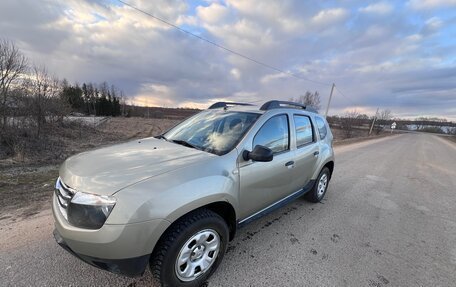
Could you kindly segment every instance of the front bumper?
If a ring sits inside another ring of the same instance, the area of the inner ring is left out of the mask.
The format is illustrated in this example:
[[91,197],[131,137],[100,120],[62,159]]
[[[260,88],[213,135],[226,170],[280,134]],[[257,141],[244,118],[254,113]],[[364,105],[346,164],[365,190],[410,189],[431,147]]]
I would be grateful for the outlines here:
[[136,223],[124,224],[106,224],[97,230],[93,230],[80,228],[70,225],[61,213],[58,207],[57,199],[54,194],[52,207],[55,221],[55,227],[54,236],[58,244],[81,260],[99,268],[128,276],[137,276],[143,274],[147,265],[150,255],[163,232],[169,227],[170,223],[165,220],[159,219]]
[[63,248],[76,257],[85,262],[91,265],[104,270],[123,275],[131,277],[141,276],[144,272],[149,260],[150,254],[142,256],[132,258],[122,259],[103,259],[80,254],[76,253],[69,247],[61,236],[55,228],[53,234],[55,239],[58,244]]

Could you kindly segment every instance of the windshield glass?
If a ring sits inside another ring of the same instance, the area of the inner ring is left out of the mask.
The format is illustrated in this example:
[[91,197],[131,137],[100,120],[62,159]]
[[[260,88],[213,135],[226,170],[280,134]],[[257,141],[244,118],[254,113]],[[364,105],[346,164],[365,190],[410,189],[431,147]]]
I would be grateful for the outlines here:
[[216,111],[204,111],[184,121],[163,135],[166,140],[220,155],[224,154],[232,150],[261,114],[242,112],[235,112],[220,110]]

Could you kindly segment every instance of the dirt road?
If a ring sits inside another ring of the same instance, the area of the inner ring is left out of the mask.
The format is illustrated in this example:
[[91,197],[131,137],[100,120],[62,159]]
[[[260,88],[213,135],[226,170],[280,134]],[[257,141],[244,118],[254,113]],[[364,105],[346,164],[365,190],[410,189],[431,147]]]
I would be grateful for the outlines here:
[[[456,145],[432,135],[405,134],[349,145],[336,147],[336,169],[325,200],[319,204],[311,204],[300,199],[238,231],[235,241],[231,242],[223,263],[206,285],[220,286],[454,286],[456,279]],[[50,213],[46,211],[33,218],[15,223],[0,221],[0,286],[149,286],[151,275],[147,272],[143,278],[132,279],[120,277],[91,267],[75,258],[56,245],[52,237],[53,222]]]

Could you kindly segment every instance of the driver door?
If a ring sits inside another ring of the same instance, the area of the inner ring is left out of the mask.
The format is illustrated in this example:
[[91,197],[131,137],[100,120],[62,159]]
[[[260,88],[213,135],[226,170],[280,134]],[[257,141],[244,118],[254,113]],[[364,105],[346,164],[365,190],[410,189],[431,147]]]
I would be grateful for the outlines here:
[[246,220],[253,215],[260,212],[264,209],[281,199],[284,193],[289,192],[292,173],[293,152],[290,149],[290,141],[289,122],[288,115],[284,114],[280,114],[272,117],[266,121],[256,134],[252,142],[252,148],[257,145],[265,146],[273,150],[274,156],[272,162],[255,162],[250,160],[241,163],[239,168],[240,176],[240,204],[241,210],[240,214],[241,222]]

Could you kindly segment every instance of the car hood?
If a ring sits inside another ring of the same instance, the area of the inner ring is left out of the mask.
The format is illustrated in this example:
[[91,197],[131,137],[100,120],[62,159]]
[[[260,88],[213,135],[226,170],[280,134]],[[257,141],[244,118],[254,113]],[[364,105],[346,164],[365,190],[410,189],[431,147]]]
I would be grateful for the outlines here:
[[147,138],[146,139],[138,140],[102,148],[78,154],[67,159],[61,167],[59,172],[61,180],[68,186],[76,190],[91,193],[103,195],[110,195],[125,187],[154,176],[178,169],[210,158],[216,156],[212,154],[166,141],[161,139]]

